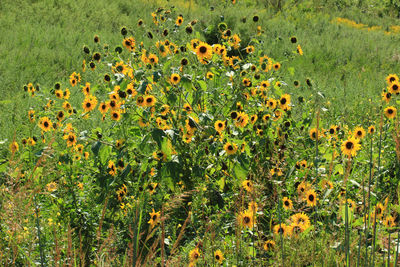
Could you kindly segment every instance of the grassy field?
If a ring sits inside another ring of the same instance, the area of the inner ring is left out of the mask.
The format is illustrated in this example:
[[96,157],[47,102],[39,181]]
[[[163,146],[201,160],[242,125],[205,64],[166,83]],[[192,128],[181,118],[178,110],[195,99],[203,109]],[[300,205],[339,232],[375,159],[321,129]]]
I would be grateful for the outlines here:
[[[0,4],[0,220],[0,264],[7,266],[44,265],[121,266],[245,266],[308,266],[324,264],[328,266],[370,266],[395,262],[398,257],[400,205],[400,144],[398,110],[400,47],[400,5],[390,0],[331,0],[143,1],[3,0]],[[382,92],[391,94],[387,101],[382,100]]]
[[[380,78],[385,74],[395,72],[400,59],[400,51],[397,45],[400,34],[386,35],[382,32],[399,22],[396,18],[381,15],[374,9],[360,9],[355,7],[343,8],[343,10],[327,5],[317,9],[318,5],[311,1],[303,1],[296,5],[288,3],[282,11],[277,11],[270,6],[266,9],[260,1],[261,10],[253,4],[247,4],[246,10],[239,13],[239,18],[234,7],[225,14],[226,20],[232,22],[234,30],[244,29],[251,21],[253,14],[259,14],[262,27],[265,32],[265,52],[278,60],[283,60],[284,48],[292,35],[297,36],[302,45],[305,55],[290,66],[294,69],[292,79],[300,81],[303,86],[306,78],[310,78],[318,89],[329,97],[333,114],[341,113],[345,116],[349,110],[365,115],[370,106],[368,102],[358,102],[379,92],[384,86]],[[184,13],[194,17],[204,13],[201,20],[204,29],[209,21],[216,21],[220,20],[218,11],[209,11],[210,6],[201,4],[194,1],[184,1],[173,3],[152,1],[148,4],[137,3],[133,4],[120,0],[110,3],[106,1],[14,1],[4,0],[0,5],[1,10],[0,19],[1,25],[0,34],[7,37],[0,40],[0,73],[1,91],[0,102],[2,113],[0,121],[0,139],[12,138],[14,132],[10,130],[9,123],[21,122],[21,110],[25,105],[20,101],[23,86],[29,82],[37,83],[45,90],[50,90],[56,81],[66,81],[70,73],[80,67],[79,59],[82,55],[81,47],[85,44],[92,44],[93,35],[98,34],[103,42],[113,47],[119,43],[118,34],[121,26],[126,25],[134,29],[142,14],[148,14],[159,6],[165,4],[172,6]],[[370,26],[381,26],[382,30],[370,31],[332,23],[338,17],[348,18]],[[307,88],[302,86],[299,90],[309,95]],[[142,16],[146,21],[150,21],[148,17]],[[241,22],[243,18],[247,19],[246,23]]]

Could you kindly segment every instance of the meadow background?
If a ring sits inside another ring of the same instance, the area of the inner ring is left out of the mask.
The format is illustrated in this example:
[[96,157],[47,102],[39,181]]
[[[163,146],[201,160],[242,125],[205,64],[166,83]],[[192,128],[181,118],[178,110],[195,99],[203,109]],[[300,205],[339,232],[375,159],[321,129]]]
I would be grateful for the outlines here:
[[[139,18],[147,25],[152,24],[151,13],[161,7],[182,15],[187,23],[195,19],[199,39],[204,39],[220,22],[224,22],[245,41],[248,36],[247,30],[253,25],[253,16],[260,16],[257,25],[261,26],[260,50],[281,64],[281,71],[289,85],[287,91],[295,99],[303,98],[307,101],[319,97],[318,107],[321,113],[317,123],[326,127],[335,122],[351,125],[379,125],[378,113],[382,111],[380,94],[386,87],[385,77],[389,74],[399,73],[400,57],[400,4],[393,0],[264,0],[250,1],[246,0],[230,1],[168,1],[156,0],[152,1],[100,0],[96,1],[20,0],[14,1],[2,0],[0,4],[0,118],[0,172],[5,174],[0,179],[3,196],[12,194],[15,185],[8,184],[8,178],[14,174],[8,170],[11,142],[26,137],[31,130],[27,119],[29,95],[24,92],[24,86],[30,82],[40,87],[40,91],[50,93],[56,82],[67,85],[72,72],[82,70],[83,49],[85,45],[92,47],[94,35],[99,35],[102,45],[107,44],[111,50],[121,45],[121,26],[136,29]],[[347,254],[351,252],[353,256],[351,265],[358,263],[360,258],[357,245],[357,236],[361,231],[349,233],[347,228],[339,234],[340,238],[351,239],[353,243],[331,244],[329,230],[320,235],[318,241],[293,252],[287,252],[285,256],[290,263],[296,264],[296,257],[301,255],[323,263],[325,252],[330,263],[344,264],[349,260]],[[41,248],[34,245],[28,249],[22,245],[13,248],[13,253],[19,254],[13,261],[8,256],[9,251],[0,254],[5,265],[43,264]],[[382,163],[392,167],[383,179],[388,184],[375,188],[375,193],[382,194],[373,201],[383,203],[386,190],[398,185],[398,166],[394,151]],[[68,234],[64,255],[69,254],[64,263],[70,264],[68,257],[76,257],[76,262],[90,261],[72,255],[69,243],[72,239],[72,231],[66,226]],[[290,39],[295,35],[305,54],[288,60],[293,51]],[[249,260],[253,265],[270,263],[283,259],[281,252],[266,256],[266,261]],[[365,151],[357,166],[368,174],[369,168],[369,153]],[[135,38],[144,42],[144,46],[150,43],[145,31],[133,30]],[[187,263],[192,264],[193,248],[193,244],[182,248],[182,255],[189,255]],[[333,252],[327,248],[319,251],[316,255],[307,253],[314,249],[317,244],[322,245],[328,243]],[[96,264],[112,262],[112,258],[99,257],[92,261]],[[128,262],[129,255],[116,252],[115,255],[124,255],[118,261],[124,264]],[[383,142],[384,151],[396,146],[392,141]],[[393,205],[397,203],[397,188],[391,190]],[[253,250],[244,253],[242,264],[247,261],[247,254],[255,255]],[[381,249],[381,263],[385,262],[385,253]],[[10,241],[2,235],[3,247]],[[101,204],[95,208],[101,213],[103,208]],[[381,157],[374,150],[374,160]],[[361,193],[353,193],[354,198],[361,197]],[[251,244],[250,235],[243,238]],[[342,169],[337,172],[343,175],[347,171]],[[390,134],[385,134],[384,140],[390,139]],[[357,174],[360,182],[364,174]],[[302,246],[291,242],[288,246]],[[51,231],[42,230],[50,237]],[[299,87],[292,86],[295,81],[299,83]],[[309,261],[305,260],[303,265],[308,267]],[[325,159],[333,155],[327,152]],[[47,217],[45,223],[52,226]],[[46,248],[49,255],[52,249]],[[181,218],[180,223],[187,223]],[[160,263],[159,256],[155,262]],[[394,128],[388,125],[385,129]],[[310,111],[309,115],[316,115]]]

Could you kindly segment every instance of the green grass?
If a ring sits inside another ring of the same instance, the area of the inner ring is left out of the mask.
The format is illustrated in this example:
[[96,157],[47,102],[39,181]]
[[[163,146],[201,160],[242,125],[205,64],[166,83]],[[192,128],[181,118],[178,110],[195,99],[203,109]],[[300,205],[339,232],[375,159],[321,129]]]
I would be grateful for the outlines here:
[[[346,1],[299,1],[299,5],[291,1],[283,1],[284,11],[277,11],[263,2],[240,1],[235,7],[224,13],[225,19],[234,30],[244,29],[251,21],[252,16],[258,13],[261,18],[265,36],[264,51],[278,61],[284,58],[285,49],[289,36],[296,35],[304,51],[304,57],[296,59],[291,66],[294,70],[293,80],[299,80],[303,86],[299,90],[298,94],[306,96],[312,94],[305,85],[305,79],[310,78],[318,91],[323,92],[331,103],[328,113],[341,114],[345,117],[350,113],[365,115],[371,106],[364,99],[374,98],[381,90],[384,85],[382,77],[396,71],[400,52],[397,45],[400,39],[400,35],[387,36],[380,32],[370,32],[330,23],[336,17],[345,17],[369,25],[379,25],[386,29],[389,25],[396,25],[398,20],[385,14],[381,3],[380,9],[369,8],[346,7]],[[177,12],[184,12],[186,23],[192,18],[200,18],[200,26],[207,27],[209,21],[220,22],[219,10],[211,11],[209,6],[200,1],[185,2],[181,1],[154,1],[149,4],[141,1],[133,3],[125,0],[109,1],[102,0],[96,1],[17,1],[3,0],[0,5],[0,34],[4,37],[0,41],[0,82],[1,86],[0,105],[2,112],[0,119],[0,140],[13,137],[14,131],[10,124],[20,122],[27,109],[21,98],[23,85],[29,82],[40,84],[42,89],[50,89],[56,81],[61,81],[66,85],[69,74],[76,70],[80,70],[82,55],[81,49],[84,44],[92,45],[93,34],[98,34],[103,42],[113,46],[121,43],[121,38],[118,33],[122,24],[136,30],[136,21],[141,18],[150,23],[150,13],[161,4],[168,6],[176,6]],[[246,25],[239,20],[247,17]],[[363,6],[368,6],[372,1],[366,1]]]

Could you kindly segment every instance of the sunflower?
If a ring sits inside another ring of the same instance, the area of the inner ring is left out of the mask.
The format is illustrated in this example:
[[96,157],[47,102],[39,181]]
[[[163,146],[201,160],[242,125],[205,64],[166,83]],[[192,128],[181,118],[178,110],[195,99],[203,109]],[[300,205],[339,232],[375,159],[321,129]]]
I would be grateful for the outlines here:
[[250,118],[251,125],[252,124],[253,124],[257,121],[258,117],[256,114],[254,116],[253,114]]
[[14,153],[19,150],[19,146],[17,142],[13,141],[15,142],[12,142],[9,146],[9,150],[10,148],[11,153]]
[[253,53],[255,50],[254,46],[250,45],[251,46],[247,46],[245,49],[246,53],[249,54]]
[[165,161],[163,162],[167,161],[167,156],[164,152],[160,150],[161,151],[154,151],[153,154],[153,158],[159,161]]
[[60,121],[64,119],[65,115],[63,111],[62,110],[58,112],[56,117],[58,117],[56,118]]
[[199,259],[201,254],[198,247],[197,247],[193,249],[189,252],[189,259],[191,263],[196,263],[198,259]]
[[358,139],[361,139],[365,137],[366,133],[363,127],[358,126],[358,128],[357,126],[354,130],[354,137]]
[[316,193],[313,189],[309,189],[306,193],[306,200],[308,205],[312,207],[316,206],[318,198],[317,199],[317,195]]
[[82,144],[79,144],[74,147],[75,151],[76,151],[81,154],[82,154],[84,148]]
[[239,127],[243,128],[248,124],[249,118],[247,114],[243,112],[239,112],[235,123],[236,126]]
[[300,45],[298,45],[297,48],[297,53],[302,56],[303,55],[303,51]]
[[180,82],[181,78],[179,74],[174,73],[174,74],[171,75],[170,80],[171,84],[176,85]]
[[35,120],[35,111],[33,110],[29,110],[28,113],[28,117],[30,122],[34,122]]
[[396,117],[397,113],[397,109],[395,107],[391,106],[390,106],[386,108],[385,108],[384,112],[386,117],[389,119],[392,119]]
[[224,121],[218,120],[217,120],[214,125],[215,128],[217,132],[221,133],[223,133],[221,132],[225,130],[225,126],[226,126]]
[[149,194],[152,195],[155,193],[156,188],[158,185],[158,183],[153,183],[153,182],[149,184],[147,188],[149,190]]
[[157,100],[156,99],[153,95],[148,95],[144,97],[144,106],[146,107],[150,107],[154,106]]
[[54,93],[57,98],[62,99],[63,97],[63,91],[61,90],[56,90],[55,93]]
[[181,15],[179,15],[176,20],[175,23],[175,25],[180,26],[182,25],[183,21],[183,16]]
[[154,54],[150,54],[148,58],[149,63],[152,65],[153,65],[157,64],[159,60],[157,56]]
[[389,86],[393,83],[398,83],[399,81],[399,77],[395,74],[389,74],[386,78],[386,80]]
[[82,91],[85,96],[89,96],[90,94],[90,88],[91,90],[90,85],[91,84],[87,82],[83,88]]
[[211,59],[212,55],[212,48],[211,46],[204,42],[199,42],[199,43],[197,46],[195,51],[199,60],[202,59],[208,60]]
[[273,69],[276,71],[280,69],[281,65],[279,62],[275,62],[277,63],[273,64]]
[[241,212],[238,216],[238,222],[240,226],[244,227],[253,228],[254,224],[255,224],[254,217],[254,213],[248,210]]
[[260,84],[260,90],[267,90],[269,88],[270,84],[270,82],[268,81],[261,81]]
[[121,149],[124,143],[124,140],[123,139],[119,139],[117,140],[116,141],[115,147],[118,149]]
[[46,185],[47,189],[50,193],[56,191],[57,189],[57,184],[54,182],[50,182],[52,183],[49,183]]
[[52,129],[53,125],[49,118],[47,117],[42,117],[39,121],[39,127],[45,132],[46,132]]
[[357,151],[361,149],[361,145],[359,143],[359,139],[357,139],[354,137],[350,137],[350,138],[342,143],[341,148],[342,153],[348,156],[348,157],[355,156],[357,152]]
[[64,138],[67,142],[67,145],[68,147],[73,146],[75,146],[77,141],[76,139],[76,135],[74,133],[70,132],[69,134],[63,136],[63,140]]
[[383,224],[387,227],[392,227],[396,226],[395,219],[393,216],[389,215],[383,220]]
[[151,213],[149,213],[150,215],[150,220],[147,222],[150,224],[151,228],[155,228],[153,227],[159,222],[160,218],[160,211],[156,212],[155,212],[154,208],[153,208]]
[[293,203],[289,198],[285,197],[282,199],[283,207],[287,210],[291,210],[293,207]]
[[312,140],[317,140],[317,139],[319,136],[319,132],[316,128],[312,128],[309,132],[309,135]]
[[110,160],[108,164],[108,173],[113,176],[115,176],[117,174],[117,170],[115,165],[114,162]]
[[266,251],[271,251],[275,249],[275,245],[276,245],[275,241],[271,240],[268,240],[264,243],[263,248]]
[[103,102],[101,103],[100,103],[99,107],[99,111],[103,114],[104,114],[108,111],[109,107],[107,103]]
[[291,102],[290,95],[286,94],[282,95],[279,101],[280,108],[283,109],[287,108],[290,104]]
[[378,202],[375,208],[375,213],[377,217],[378,218],[382,218],[383,214],[385,210],[385,207],[381,204],[383,203]]
[[253,183],[249,180],[244,180],[242,183],[243,188],[248,192],[252,192],[253,190]]
[[185,111],[190,114],[193,110],[190,104],[189,103],[185,103],[183,106],[183,111]]
[[310,220],[308,216],[304,213],[297,213],[293,215],[292,214],[291,219],[292,223],[295,224],[303,226],[304,229],[307,229],[310,225]]
[[372,125],[368,127],[368,132],[370,135],[374,134],[376,130],[375,128],[376,127]]
[[128,37],[130,38],[125,38],[123,41],[123,46],[131,52],[134,52],[135,50],[136,43],[134,38],[132,37]]
[[214,258],[219,264],[223,264],[222,263],[224,259],[224,257],[222,251],[218,249],[218,251],[217,249],[214,253]]
[[264,122],[268,122],[271,117],[271,115],[270,114],[267,114],[263,115],[262,119]]
[[390,84],[388,88],[388,91],[392,94],[399,94],[400,92],[400,83],[398,82],[394,82]]
[[87,95],[82,103],[82,106],[85,112],[89,112],[95,109],[95,108],[97,104],[97,98],[95,96],[91,95],[88,96]]
[[130,82],[127,86],[126,91],[127,95],[133,98],[134,97],[136,96],[137,92],[134,88],[134,85],[131,83]]
[[390,92],[383,91],[381,95],[382,99],[382,101],[386,101],[384,102],[389,103],[391,99],[392,95]]
[[329,134],[333,135],[336,134],[336,130],[337,126],[335,125],[331,125],[329,130]]
[[111,119],[115,121],[119,121],[121,118],[121,112],[118,110],[115,110],[111,111]]
[[70,98],[70,91],[67,87],[63,94],[63,98],[67,100],[68,99]]
[[274,234],[279,235],[285,236],[285,238],[288,234],[288,226],[286,224],[282,223],[280,224],[278,224],[273,227],[273,230]]
[[232,155],[236,153],[238,149],[237,145],[233,143],[228,142],[224,145],[224,149],[228,155]]

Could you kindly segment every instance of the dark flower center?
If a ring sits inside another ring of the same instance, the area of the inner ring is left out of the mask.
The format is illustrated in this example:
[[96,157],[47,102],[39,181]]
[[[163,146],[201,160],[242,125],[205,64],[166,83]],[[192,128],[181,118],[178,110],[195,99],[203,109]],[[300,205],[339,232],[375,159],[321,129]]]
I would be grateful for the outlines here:
[[352,149],[354,145],[353,143],[349,141],[349,142],[346,143],[346,148],[348,149]]
[[200,53],[205,54],[207,51],[207,47],[203,46],[202,45],[199,49]]
[[311,202],[314,201],[314,195],[310,194],[308,198]]

